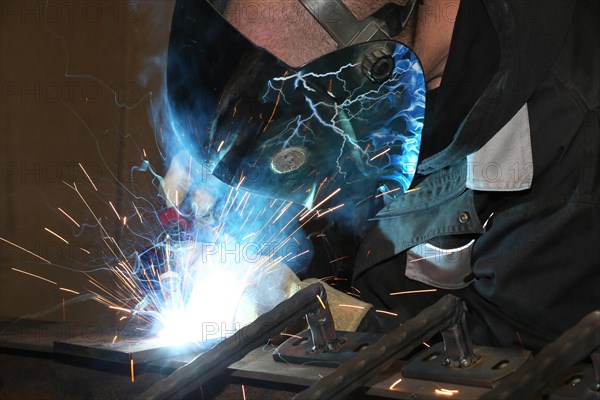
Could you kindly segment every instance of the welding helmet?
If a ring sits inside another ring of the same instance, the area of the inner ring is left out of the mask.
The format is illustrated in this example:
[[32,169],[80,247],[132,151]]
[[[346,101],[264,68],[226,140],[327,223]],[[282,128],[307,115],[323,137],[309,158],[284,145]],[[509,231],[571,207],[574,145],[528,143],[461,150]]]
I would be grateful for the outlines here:
[[[339,49],[299,67],[291,67],[249,40],[228,23],[210,2],[195,0],[177,0],[173,16],[167,62],[167,81],[170,117],[177,144],[184,147],[215,176],[227,184],[270,197],[290,200],[310,208],[332,193],[340,190],[351,198],[364,198],[380,188],[401,193],[408,189],[416,169],[425,107],[425,81],[419,60],[407,46],[390,39],[392,32],[405,24],[414,0],[404,7],[390,4],[365,20],[357,21],[339,0],[326,2],[336,8],[339,19],[328,23],[318,20],[338,43]],[[319,19],[319,1],[300,0],[314,17]]]

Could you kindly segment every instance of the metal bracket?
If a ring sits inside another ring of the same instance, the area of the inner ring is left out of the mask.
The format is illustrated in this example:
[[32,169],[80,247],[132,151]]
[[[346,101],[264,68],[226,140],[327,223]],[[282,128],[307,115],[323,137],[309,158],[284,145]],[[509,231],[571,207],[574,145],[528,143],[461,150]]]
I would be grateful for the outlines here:
[[468,333],[467,327],[465,309],[463,304],[460,310],[461,310],[457,318],[457,322],[449,328],[442,331],[442,335],[446,357],[444,365],[454,368],[466,368],[476,363],[481,357],[473,351],[473,346]]
[[600,392],[596,388],[597,383],[594,368],[589,364],[582,363],[576,365],[556,383],[552,384],[543,391],[548,395],[547,400],[553,400],[597,399],[596,400],[600,399]]
[[278,362],[283,362],[297,364],[309,364],[314,366],[335,367],[353,358],[362,351],[380,339],[384,335],[372,333],[349,332],[341,331],[337,331],[338,345],[336,351],[315,351],[311,339],[311,330],[306,330],[287,340],[278,347],[273,353],[273,359]]
[[333,352],[337,350],[339,346],[339,339],[336,332],[332,314],[328,306],[326,293],[323,289],[321,301],[323,307],[320,307],[314,311],[306,314],[306,318],[312,338],[312,345],[311,350],[314,352]]
[[473,350],[479,357],[478,361],[468,366],[457,368],[448,365],[443,343],[439,343],[419,353],[409,360],[402,370],[403,377],[425,380],[429,380],[489,388],[493,387],[494,382],[514,372],[531,357],[531,352],[519,349],[507,349],[479,346],[474,346]]
[[502,349],[482,346],[474,347],[469,336],[464,305],[461,304],[456,320],[450,327],[442,331],[443,344],[440,343],[418,354],[409,361],[403,369],[403,375],[410,378],[435,380],[491,388],[494,382],[513,372],[531,357],[531,352],[518,349]]

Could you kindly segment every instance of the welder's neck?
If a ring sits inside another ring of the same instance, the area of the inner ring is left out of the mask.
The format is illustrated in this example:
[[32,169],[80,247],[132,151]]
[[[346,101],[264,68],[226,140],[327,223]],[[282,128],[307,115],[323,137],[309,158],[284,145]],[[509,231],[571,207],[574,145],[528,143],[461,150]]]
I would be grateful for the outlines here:
[[428,90],[434,89],[440,86],[450,47],[454,25],[458,11],[460,0],[446,0],[442,2],[435,0],[424,0],[417,2],[416,8],[407,25],[395,39],[407,44],[418,56],[422,64],[426,81],[426,86]]

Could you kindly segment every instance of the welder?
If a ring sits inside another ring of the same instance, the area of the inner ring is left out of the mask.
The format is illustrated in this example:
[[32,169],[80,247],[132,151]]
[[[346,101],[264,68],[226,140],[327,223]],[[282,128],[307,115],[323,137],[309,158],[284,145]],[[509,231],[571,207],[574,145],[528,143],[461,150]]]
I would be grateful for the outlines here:
[[[331,240],[352,267],[353,283],[365,302],[398,315],[368,313],[358,328],[387,331],[450,291],[466,301],[474,341],[483,344],[524,347],[536,351],[600,305],[600,40],[600,4],[594,1],[431,0],[369,1],[348,0],[218,1],[177,0],[169,49],[168,81],[172,115],[177,122],[178,142],[201,161],[211,173],[208,184],[196,185],[186,181],[185,162],[175,157],[163,185],[172,206],[187,195],[201,217],[219,202],[212,191],[219,180],[234,186],[257,170],[259,179],[245,179],[242,188],[264,195],[315,207],[317,187],[326,180],[327,194],[339,186],[350,212],[327,227]],[[330,260],[316,257],[312,264],[328,264]]]

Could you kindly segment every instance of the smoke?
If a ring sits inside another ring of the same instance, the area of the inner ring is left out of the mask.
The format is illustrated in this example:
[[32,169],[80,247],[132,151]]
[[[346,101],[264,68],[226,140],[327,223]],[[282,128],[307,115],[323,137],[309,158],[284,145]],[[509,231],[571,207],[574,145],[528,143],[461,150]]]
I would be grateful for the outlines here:
[[[417,57],[406,47],[394,42],[369,43],[340,50],[297,69],[290,68],[270,54],[260,50],[231,27],[204,1],[180,1],[175,4],[167,61],[150,60],[156,65],[165,66],[163,92],[153,104],[152,116],[168,171],[159,181],[165,206],[176,210],[160,217],[166,229],[158,235],[152,248],[141,253],[136,273],[139,279],[146,282],[152,299],[137,307],[139,312],[154,303],[157,318],[172,341],[174,332],[202,332],[201,323],[216,323],[225,332],[235,331],[238,323],[247,322],[289,295],[289,283],[296,278],[286,273],[286,265],[298,270],[308,265],[314,252],[306,231],[325,236],[333,250],[321,264],[346,258],[351,263],[357,237],[365,228],[365,219],[372,210],[377,191],[402,193],[408,189],[416,170],[425,105],[424,77]],[[382,80],[367,79],[361,69],[370,53],[382,57],[389,67],[389,76]],[[322,226],[309,229],[305,226],[316,222]],[[348,252],[337,257],[338,249]]]
[[[162,225],[148,232],[152,245],[138,251],[135,257],[135,278],[145,295],[135,308],[135,313],[153,321],[152,331],[171,344],[207,340],[206,327],[218,327],[211,330],[212,340],[230,334],[291,294],[286,285],[296,279],[286,268],[297,270],[308,264],[312,256],[312,246],[300,226],[299,216],[305,209],[289,201],[277,200],[245,191],[243,184],[227,185],[213,176],[216,162],[206,159],[202,151],[208,141],[217,104],[214,93],[208,92],[208,88],[194,83],[205,80],[205,76],[191,68],[189,59],[173,50],[178,27],[173,27],[171,34],[171,52],[146,57],[146,67],[140,72],[139,82],[144,85],[154,76],[161,74],[161,91],[152,95],[149,114],[163,158],[165,174],[161,176],[154,167],[146,163],[142,167],[153,174],[158,182],[158,194],[163,204],[155,220]],[[185,112],[177,108],[181,101],[173,103],[174,97],[183,96],[186,103]],[[163,211],[168,209],[172,219],[165,223]],[[207,37],[218,40],[207,31]]]

